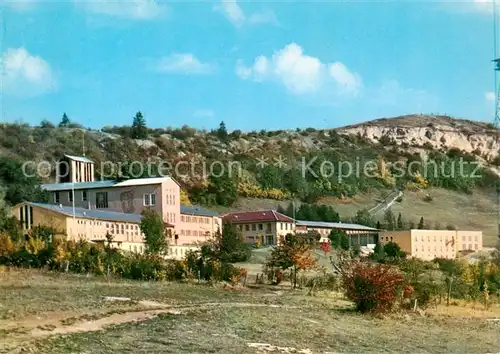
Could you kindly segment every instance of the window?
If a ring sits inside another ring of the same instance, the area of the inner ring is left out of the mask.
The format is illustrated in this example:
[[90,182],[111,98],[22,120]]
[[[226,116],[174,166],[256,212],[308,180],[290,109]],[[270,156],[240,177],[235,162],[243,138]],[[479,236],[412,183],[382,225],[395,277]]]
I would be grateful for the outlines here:
[[150,193],[152,194],[144,194],[143,198],[144,206],[154,206],[155,204],[155,199],[156,197],[154,193]]
[[282,223],[280,223],[280,230],[283,230],[284,228],[284,224]]
[[85,191],[82,191],[82,201],[85,202],[88,200],[87,197],[87,191],[83,190]]
[[266,227],[266,231],[268,232],[272,232],[270,231],[272,230],[271,223],[267,223]]
[[258,224],[259,230],[263,230],[263,224],[259,224],[259,226]]
[[108,193],[106,192],[97,192],[96,195],[96,208],[108,208]]
[[55,193],[54,191],[54,203],[60,203],[60,194],[57,190]]
[[256,224],[252,224],[252,231],[256,231]]
[[250,230],[250,227],[247,223],[245,226],[245,230],[248,231]]
[[73,202],[73,191],[69,191],[71,192],[68,192],[68,198],[69,202]]
[[25,208],[21,207],[19,209],[19,215],[20,213],[19,217],[21,225],[24,225],[24,209]]

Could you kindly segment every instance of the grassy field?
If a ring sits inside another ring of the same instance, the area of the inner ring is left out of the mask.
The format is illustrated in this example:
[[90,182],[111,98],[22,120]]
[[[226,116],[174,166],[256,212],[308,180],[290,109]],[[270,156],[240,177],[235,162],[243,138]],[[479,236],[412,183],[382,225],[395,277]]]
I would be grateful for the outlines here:
[[[486,319],[500,317],[500,309],[496,307],[488,311],[460,306],[435,308],[426,314],[404,313],[383,317],[356,314],[352,310],[352,305],[337,294],[325,294],[313,297],[306,295],[305,291],[266,286],[243,288],[180,283],[158,283],[109,280],[103,278],[20,270],[4,271],[0,275],[0,290],[3,295],[0,310],[1,352],[72,353],[112,353],[116,352],[171,353],[371,353],[390,352],[438,353],[495,353],[500,349],[500,324]],[[106,301],[109,296],[129,298],[118,301]]]

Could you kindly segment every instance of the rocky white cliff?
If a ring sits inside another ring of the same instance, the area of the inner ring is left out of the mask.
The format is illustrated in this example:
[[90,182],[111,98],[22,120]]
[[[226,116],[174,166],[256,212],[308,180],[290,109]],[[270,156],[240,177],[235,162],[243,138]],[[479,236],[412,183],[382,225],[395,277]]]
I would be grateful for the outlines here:
[[489,124],[464,120],[459,120],[446,117],[418,116],[409,116],[391,119],[382,119],[337,129],[338,134],[348,134],[359,135],[375,142],[379,142],[385,145],[396,145],[406,147],[426,147],[441,150],[456,148],[479,156],[490,161],[498,155],[500,147],[499,131]]

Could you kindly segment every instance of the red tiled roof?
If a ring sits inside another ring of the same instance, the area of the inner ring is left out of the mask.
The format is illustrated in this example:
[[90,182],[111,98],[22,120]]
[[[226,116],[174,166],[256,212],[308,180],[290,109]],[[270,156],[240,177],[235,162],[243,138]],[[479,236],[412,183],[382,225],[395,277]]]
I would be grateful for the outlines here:
[[243,222],[255,222],[276,221],[293,223],[294,221],[293,219],[276,211],[272,210],[267,210],[263,211],[259,211],[241,212],[230,213],[223,216],[223,220],[226,222],[240,223]]

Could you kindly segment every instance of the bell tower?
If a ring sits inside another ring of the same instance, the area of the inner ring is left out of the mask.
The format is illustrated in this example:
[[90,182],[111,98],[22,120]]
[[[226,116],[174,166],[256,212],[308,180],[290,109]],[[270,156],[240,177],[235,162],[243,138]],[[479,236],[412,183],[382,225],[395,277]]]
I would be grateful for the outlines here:
[[95,165],[94,162],[85,157],[81,157],[68,155],[64,155],[57,163],[56,174],[56,183],[71,183],[94,182]]

